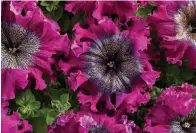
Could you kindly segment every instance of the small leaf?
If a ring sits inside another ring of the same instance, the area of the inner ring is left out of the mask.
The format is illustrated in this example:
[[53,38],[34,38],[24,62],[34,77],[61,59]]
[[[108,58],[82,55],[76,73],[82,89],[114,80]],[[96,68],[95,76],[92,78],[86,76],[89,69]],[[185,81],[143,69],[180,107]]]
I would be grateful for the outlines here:
[[67,112],[67,111],[71,106],[69,102],[69,95],[67,94],[62,94],[60,97],[61,101],[57,100],[52,100],[51,102],[52,108],[59,110],[57,111],[63,113]]
[[78,12],[75,14],[76,15],[72,17],[70,25],[71,25],[70,28],[72,29],[73,26],[78,22],[80,22],[81,18],[82,20],[83,14],[82,12]]
[[61,103],[59,100],[52,100],[51,102],[52,108],[60,108],[62,104]]
[[60,96],[61,102],[62,104],[66,104],[69,103],[69,95],[67,94],[63,94]]
[[69,102],[69,95],[68,94],[64,94],[60,96],[61,102],[63,106],[62,106],[61,110],[58,111],[63,112],[65,112],[63,113],[67,112],[67,111],[71,106],[71,104]]
[[53,5],[49,5],[45,8],[50,12],[54,9]]
[[35,98],[33,94],[30,90],[31,89],[28,89],[24,92],[19,92],[21,93],[17,96],[16,97],[15,101],[17,105],[21,106],[25,106],[29,104],[30,103],[34,102],[35,100]]
[[47,124],[52,124],[55,120],[60,114],[59,113],[54,111],[55,110],[52,110],[47,114],[46,121]]
[[31,118],[30,121],[30,122],[33,128],[33,133],[47,133],[47,129],[46,118],[44,117],[39,117],[35,118]]
[[142,18],[146,18],[151,11],[148,9],[142,7],[140,8],[139,8],[137,12],[134,14],[137,16],[141,16]]
[[56,10],[54,10],[51,12],[46,13],[46,15],[53,19],[53,20],[58,21],[61,17],[63,14],[63,9],[64,11],[63,6],[59,6]]
[[31,117],[38,117],[39,116],[39,112],[38,111],[40,107],[40,102],[39,101],[35,101],[31,103],[30,102],[27,106],[23,106],[18,108],[18,112],[20,112],[22,120],[23,119],[25,119]]
[[186,68],[181,68],[180,71],[180,76],[183,80],[187,81],[185,80],[191,80],[195,75],[194,71],[192,69]]
[[31,110],[35,110],[40,108],[40,102],[39,101],[35,101],[29,104]]
[[149,9],[151,12],[155,10],[157,7],[155,4],[149,3],[148,3],[145,8]]
[[59,3],[59,1],[53,1],[53,5],[58,5]]
[[30,117],[37,117],[39,116],[39,112],[38,111],[41,105],[39,101],[36,101],[36,100],[33,94],[30,90],[31,89],[29,89],[24,92],[20,92],[19,94],[21,95],[17,95],[16,99],[15,101],[18,106],[19,106],[17,110],[20,114],[21,115],[21,119],[26,119]]
[[187,67],[189,63],[189,61],[187,60],[183,60],[183,62],[182,66]]
[[165,66],[165,71],[167,76],[178,76],[180,72],[180,70],[177,65],[170,65],[166,67]]
[[45,1],[41,1],[40,5],[43,6],[48,6],[49,4]]
[[51,12],[52,11],[57,9],[59,1],[42,1],[40,4],[40,5],[45,7],[47,11]]
[[53,100],[60,100],[60,96],[64,93],[65,93],[65,89],[58,89],[60,90],[54,89],[50,89],[49,87],[48,93],[49,97]]
[[39,110],[39,113],[41,117],[45,117],[46,119],[47,114],[52,110],[49,108],[43,108]]
[[46,1],[47,4],[52,5],[58,5],[59,1]]
[[71,20],[70,22],[70,20],[68,15],[67,14],[63,14],[61,18],[58,23],[59,23],[59,24],[61,28],[61,32],[67,32],[69,28]]
[[160,94],[162,90],[162,89],[157,87],[153,87],[152,91],[150,92],[151,96],[152,99],[156,99]]

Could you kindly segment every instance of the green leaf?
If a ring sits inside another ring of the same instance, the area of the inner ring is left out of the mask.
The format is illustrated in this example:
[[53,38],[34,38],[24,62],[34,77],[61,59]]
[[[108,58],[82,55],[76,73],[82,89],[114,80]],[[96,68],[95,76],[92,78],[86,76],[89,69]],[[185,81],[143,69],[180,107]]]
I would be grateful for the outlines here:
[[40,5],[43,6],[48,6],[49,4],[45,1],[41,1]]
[[58,90],[56,89],[50,89],[49,87],[48,93],[49,97],[53,100],[60,100],[60,96],[64,93],[65,93],[65,89],[63,89],[63,88]]
[[140,7],[135,14],[137,16],[139,16],[143,18],[144,20],[148,15],[148,14],[152,13],[156,8],[157,6],[153,4],[149,3],[144,7]]
[[57,109],[55,110],[59,110],[57,111],[63,113],[67,112],[67,111],[71,106],[71,104],[69,102],[69,95],[67,94],[62,94],[60,97],[60,101],[58,100],[52,100],[51,102],[52,108]]
[[49,5],[45,8],[50,12],[54,9],[53,5]]
[[58,5],[59,3],[59,1],[55,1],[57,0],[53,1],[53,5]]
[[63,94],[60,96],[61,102],[62,104],[66,104],[69,103],[69,94]]
[[149,13],[150,13],[152,12],[148,9],[142,7],[138,9],[138,11],[134,14],[137,16],[141,16],[142,18],[146,18],[147,17]]
[[46,8],[46,10],[50,12],[56,10],[58,6],[59,1],[43,1],[39,4],[42,6]]
[[17,105],[21,106],[25,106],[29,104],[30,103],[34,102],[35,100],[35,98],[33,94],[30,90],[31,89],[28,89],[24,92],[20,92],[18,96],[17,94],[15,101]]
[[196,85],[196,76],[194,77],[192,82],[195,87]]
[[29,88],[28,90],[27,90],[24,92],[20,92],[18,96],[17,94],[15,101],[18,106],[18,109],[17,109],[21,116],[21,119],[26,119],[30,117],[37,117],[39,116],[39,112],[38,111],[41,105],[39,101],[36,101],[36,100],[33,94]]
[[59,1],[55,1],[57,0],[53,1],[46,1],[46,3],[50,5],[54,5],[54,6],[59,4]]
[[178,76],[180,74],[180,70],[177,65],[170,65],[166,67],[165,66],[165,71],[167,76]]
[[180,76],[184,81],[191,80],[193,77],[194,79],[195,74],[193,70],[188,68],[181,68],[180,71]]
[[61,83],[57,81],[55,82],[51,84],[50,83],[48,88],[51,89],[58,89],[61,84],[59,84]]
[[60,101],[58,100],[52,100],[51,102],[52,108],[60,108],[62,105]]
[[39,101],[35,101],[29,104],[29,105],[31,109],[35,110],[40,108],[40,102]]
[[38,117],[34,118],[30,118],[30,120],[29,120],[33,128],[33,133],[47,133],[47,129],[46,118],[44,117]]
[[83,14],[82,12],[78,12],[75,14],[76,15],[72,17],[71,22],[70,28],[72,29],[73,26],[78,22],[80,22],[81,18],[82,20]]
[[77,99],[77,94],[79,93],[76,91],[77,92],[73,92],[69,93],[70,100],[69,101],[72,109],[73,107],[74,111],[76,111],[76,113],[79,109],[79,103]]
[[59,6],[56,10],[54,10],[51,12],[46,13],[46,15],[53,19],[53,20],[58,21],[61,17],[63,14],[63,9],[64,11],[63,6]]
[[47,124],[52,124],[59,115],[60,115],[59,112],[57,112],[53,110],[52,110],[47,114],[46,121]]
[[69,94],[63,94],[60,96],[61,102],[61,103],[63,106],[62,110],[60,111],[62,112],[66,112],[71,106],[71,104],[69,102]]
[[157,87],[153,87],[152,91],[150,92],[151,96],[152,99],[156,99],[160,94],[162,91],[162,89]]
[[67,32],[69,28],[71,20],[70,22],[70,20],[68,15],[67,14],[63,14],[61,18],[58,23],[59,23],[59,24],[61,28],[61,32]]
[[69,102],[63,104],[58,100],[53,100],[51,101],[52,107],[52,108],[57,110],[59,112],[63,113],[67,112],[67,111],[71,106]]
[[155,4],[149,3],[148,3],[145,8],[149,9],[151,12],[155,10],[157,7]]
[[46,119],[47,114],[52,110],[49,108],[43,108],[39,110],[39,113],[41,117],[45,117]]
[[27,106],[19,107],[18,110],[20,112],[22,120],[23,119],[25,119],[31,117],[38,117],[39,116],[39,112],[38,111],[40,107],[40,102],[39,101],[35,101],[33,102],[28,104]]
[[39,101],[35,101],[31,103],[30,103],[26,106],[21,107],[20,109],[23,114],[28,114],[26,113],[31,112],[40,108],[40,102]]
[[187,60],[183,60],[183,62],[182,66],[187,67],[189,63],[189,61]]

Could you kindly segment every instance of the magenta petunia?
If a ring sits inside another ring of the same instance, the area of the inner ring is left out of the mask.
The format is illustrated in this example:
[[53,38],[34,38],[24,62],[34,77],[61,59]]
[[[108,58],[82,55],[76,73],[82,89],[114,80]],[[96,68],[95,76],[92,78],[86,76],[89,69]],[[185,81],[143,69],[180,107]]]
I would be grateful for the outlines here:
[[6,101],[2,101],[1,110],[1,122],[2,120],[1,127],[1,132],[4,133],[24,133],[29,131],[31,132],[33,131],[32,127],[28,122],[27,120],[20,120],[19,114],[18,112],[14,112],[10,115],[7,115],[8,109],[7,110],[8,102]]
[[54,124],[48,126],[48,133],[78,133],[78,127],[79,123],[75,120],[75,115],[76,115],[73,110],[71,110],[65,114],[63,114],[57,118],[57,119],[54,123]]
[[[150,59],[145,52],[149,43],[149,31],[146,22],[137,17],[132,18],[132,26],[126,28],[128,30],[120,31],[118,23],[115,23],[106,17],[99,21],[98,24],[89,23],[88,29],[84,29],[77,23],[74,28],[75,32],[74,40],[69,43],[71,44],[69,53],[65,52],[65,59],[61,59],[58,64],[59,68],[63,71],[64,74],[68,76],[70,87],[75,92],[79,87],[81,90],[78,95],[78,99],[81,104],[86,104],[90,103],[92,111],[97,111],[97,103],[102,101],[106,103],[106,108],[110,109],[114,109],[121,105],[121,106],[129,104],[129,107],[133,107],[132,112],[136,111],[138,106],[142,103],[146,103],[150,99],[148,92],[143,91],[146,86],[151,89],[156,80],[159,76],[160,72],[154,71],[151,65],[148,61]],[[115,95],[116,103],[112,103],[111,100],[110,95],[117,92],[119,93]],[[128,97],[134,95],[135,99],[130,101]],[[123,93],[128,93],[126,95]]]
[[65,6],[65,10],[66,10],[75,14],[79,11],[82,11],[86,14],[90,16],[93,12],[93,11],[95,8],[95,6],[96,2],[94,1],[90,1],[86,2],[82,1],[68,1],[66,5]]
[[[98,114],[90,112],[86,112],[87,111],[83,112],[79,112],[76,116],[76,121],[79,122],[79,128],[78,126],[79,132],[77,133],[83,133],[96,132],[113,133],[140,133],[136,131],[135,131],[134,127],[136,127],[135,124],[129,121],[125,118],[122,118],[122,120],[116,120],[115,117],[108,117],[105,113],[103,114]],[[123,123],[122,121],[123,119]]]
[[[123,111],[131,112],[132,113],[137,111],[139,105],[141,104],[145,104],[149,101],[150,97],[150,94],[149,93],[144,91],[143,88],[137,88],[133,90],[132,93],[124,94],[117,95],[117,101],[118,99],[116,106],[117,108],[119,104],[120,105],[119,108]],[[124,102],[123,100],[121,104],[121,99],[124,99]]]
[[28,1],[30,2],[24,1],[18,2],[14,1],[13,0],[10,4],[11,7],[10,7],[14,14],[18,15],[22,13],[23,11],[23,14],[25,10],[30,11],[39,11],[42,16],[45,17],[44,21],[46,21],[50,23],[53,29],[58,30],[56,31],[60,31],[60,28],[57,22],[54,21],[46,16],[43,16],[43,14],[40,8],[39,7],[38,5],[37,7],[38,1]]
[[196,119],[196,101],[193,97],[196,93],[196,88],[188,84],[184,84],[180,86],[173,86],[169,88],[166,88],[160,95],[154,105],[149,111],[145,119],[146,120],[146,124],[145,125],[144,130],[151,133],[179,133],[195,133],[196,131],[195,121]]
[[156,11],[151,15],[148,18],[148,22],[152,24],[150,25],[156,29],[158,33],[159,39],[161,39],[161,46],[162,48],[166,48],[166,57],[168,62],[174,64],[178,63],[177,64],[181,65],[182,64],[182,60],[185,59],[189,60],[189,66],[192,68],[196,68],[196,63],[195,65],[196,59],[195,57],[196,53],[196,47],[195,49],[196,44],[195,17],[196,9],[195,2],[181,1],[175,2],[169,1],[171,2],[156,2],[157,6],[158,6]]
[[134,121],[128,119],[128,117],[126,113],[120,110],[116,110],[118,111],[115,111],[115,115],[114,115],[116,120],[119,122],[124,124],[126,129],[126,132],[129,133],[142,133],[142,129],[139,128],[134,122]]
[[93,132],[98,133],[96,132],[107,133],[141,133],[141,129],[135,125],[133,121],[128,120],[127,116],[123,115],[119,115],[117,116],[115,115],[111,117],[107,116],[107,114],[105,113],[94,113],[90,111],[88,107],[82,107],[80,111],[76,114],[75,115],[72,111],[67,114],[63,115],[62,115],[58,118],[57,118],[55,126],[50,126],[49,131],[49,132],[54,133],[52,132],[65,133],[86,133]]
[[57,51],[64,42],[63,38],[58,32],[58,28],[55,22],[51,23],[52,21],[45,17],[41,11],[37,6],[37,2],[28,2],[24,1],[20,2],[10,1],[12,2],[2,2],[2,22],[1,26],[2,44],[1,51],[2,85],[2,99],[13,99],[15,96],[15,91],[18,89],[23,89],[32,82],[35,82],[35,89],[42,90],[47,86],[43,78],[42,79],[43,75],[48,75],[52,82],[54,78],[53,73],[51,69],[52,60],[51,59],[52,55]]
[[79,11],[83,11],[85,13],[90,17],[93,17],[97,19],[102,19],[104,16],[109,15],[116,14],[118,15],[120,20],[128,20],[132,17],[133,17],[135,12],[138,8],[137,2],[135,1],[114,1],[90,1],[86,2],[76,1],[69,1],[65,6],[65,10],[66,10],[75,14],[76,13]]

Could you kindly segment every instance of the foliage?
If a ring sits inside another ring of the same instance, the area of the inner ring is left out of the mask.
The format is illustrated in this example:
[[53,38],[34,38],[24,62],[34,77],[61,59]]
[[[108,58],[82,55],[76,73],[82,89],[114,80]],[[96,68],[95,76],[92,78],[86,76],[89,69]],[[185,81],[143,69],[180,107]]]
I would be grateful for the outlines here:
[[64,76],[60,75],[59,76],[58,80],[54,83],[53,84],[49,84],[47,88],[43,91],[40,91],[31,89],[27,89],[24,91],[18,91],[16,97],[11,103],[10,108],[15,108],[20,114],[21,119],[28,119],[33,126],[34,131],[35,133],[46,132],[47,125],[51,124],[55,121],[57,117],[71,109],[77,110],[78,106],[78,102],[76,98],[73,99],[74,95],[77,95],[69,91],[66,85]]
[[[66,78],[58,71],[55,72],[58,74],[56,82],[47,85],[47,88],[43,91],[35,90],[30,88],[23,91],[18,91],[15,99],[11,101],[9,108],[9,114],[13,111],[19,111],[21,119],[28,119],[33,126],[34,133],[45,133],[47,129],[47,125],[52,124],[56,119],[59,116],[63,113],[65,113],[71,109],[78,111],[79,104],[76,97],[78,92],[74,92],[70,91]],[[141,105],[137,112],[133,114],[128,114],[129,119],[133,120],[138,126],[143,127],[145,114],[147,113],[147,109],[153,106],[153,104],[163,89],[172,85],[178,85],[187,82],[196,86],[196,70],[187,67],[188,62],[184,59],[183,65],[179,67],[177,64],[168,64],[165,57],[165,53],[166,49],[160,48],[160,43],[155,31],[151,28],[151,42],[155,47],[154,51],[160,53],[160,62],[156,63],[152,61],[151,63],[155,69],[161,72],[161,76],[156,82],[151,92],[151,98],[147,105]],[[71,13],[64,10],[65,1],[40,1],[39,5],[45,15],[54,20],[59,24],[61,30],[60,32],[63,36],[63,34],[67,33],[70,39],[74,36],[73,28],[75,24],[79,22],[83,27],[87,27],[87,24],[85,22],[87,16],[83,12],[79,12],[75,14],[75,15]],[[139,16],[144,19],[156,9],[156,5],[149,3],[144,7],[140,6],[138,10],[135,14],[135,16]],[[131,25],[131,19],[128,23],[120,22],[121,26],[121,29],[123,29],[127,26]],[[114,21],[118,20],[118,16],[113,14],[112,19]]]

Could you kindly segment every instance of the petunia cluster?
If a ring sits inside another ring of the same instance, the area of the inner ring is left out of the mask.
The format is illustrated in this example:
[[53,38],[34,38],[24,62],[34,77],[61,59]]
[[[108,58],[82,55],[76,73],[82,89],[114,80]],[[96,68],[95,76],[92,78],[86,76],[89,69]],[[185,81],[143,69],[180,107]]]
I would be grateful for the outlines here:
[[196,127],[196,16],[196,3],[189,1],[167,2],[161,1],[67,1],[2,1],[1,4],[1,78],[1,109],[2,133],[24,133],[28,132],[39,133],[138,133],[144,132],[151,133],[196,133]]
[[195,109],[196,105],[196,99],[194,99],[192,95],[196,93],[196,88],[192,86],[187,84],[183,84],[183,85],[175,87],[173,86],[169,88],[167,88],[161,93],[153,107],[150,109],[146,117],[146,122],[144,130],[149,132],[152,133],[160,133],[158,132],[167,133],[176,133],[174,132],[181,133],[192,133],[196,132],[196,124],[195,126],[196,118],[196,113]]

